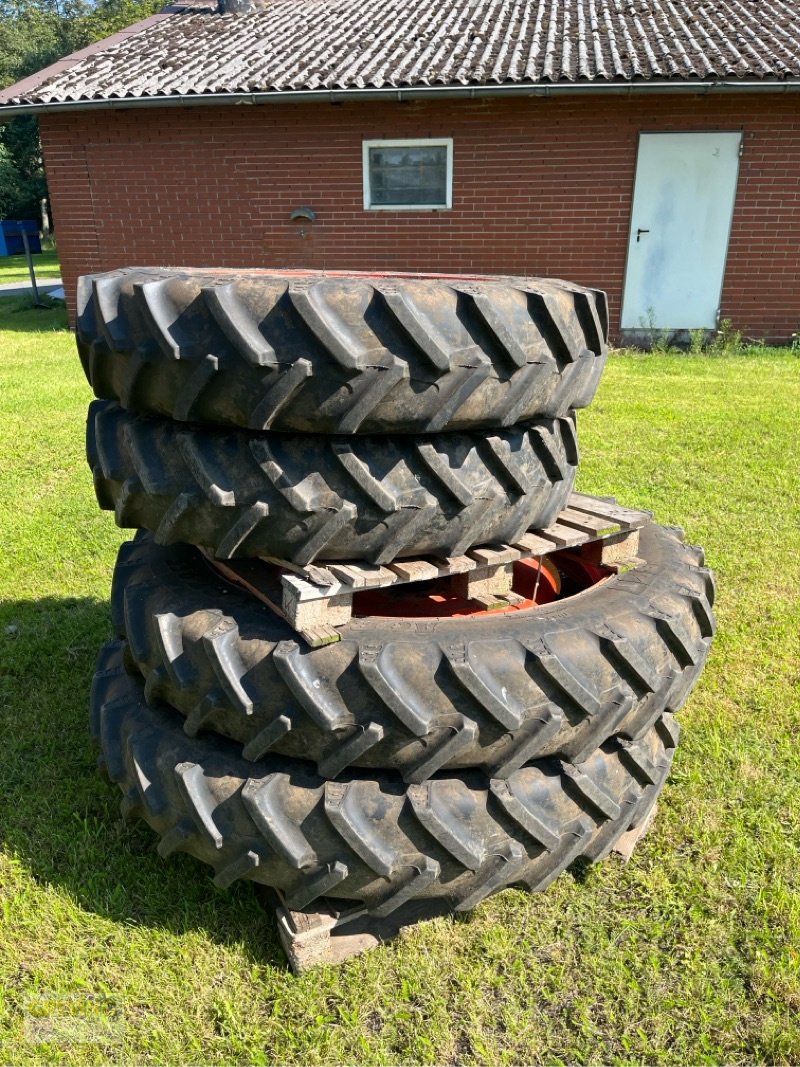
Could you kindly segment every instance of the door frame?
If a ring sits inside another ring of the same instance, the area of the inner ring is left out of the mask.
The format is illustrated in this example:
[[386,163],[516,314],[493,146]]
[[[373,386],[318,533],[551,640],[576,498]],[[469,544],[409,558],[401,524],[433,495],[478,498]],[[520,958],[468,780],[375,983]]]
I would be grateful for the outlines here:
[[[741,170],[741,160],[744,152],[746,132],[744,126],[731,128],[715,127],[717,128],[639,130],[637,134],[633,180],[630,192],[628,229],[626,239],[621,298],[619,316],[619,334],[628,336],[650,334],[655,331],[642,327],[631,327],[623,328],[622,324],[627,284],[628,263],[630,254],[635,191],[639,168],[641,136],[695,134],[739,133],[741,138],[737,158],[734,195],[723,260],[723,269],[716,299],[716,327],[718,328],[720,320],[721,300],[727,273],[729,247],[739,195],[739,181]],[[685,332],[680,328],[666,331],[673,335]]]

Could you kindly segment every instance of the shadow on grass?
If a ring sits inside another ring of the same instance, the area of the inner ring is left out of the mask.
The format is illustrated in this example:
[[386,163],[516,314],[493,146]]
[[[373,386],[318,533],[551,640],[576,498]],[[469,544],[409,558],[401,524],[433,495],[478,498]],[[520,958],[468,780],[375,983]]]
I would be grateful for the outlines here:
[[[94,600],[45,598],[38,600],[0,603],[0,774],[4,795],[0,810],[0,840],[8,853],[18,856],[28,873],[40,883],[62,887],[85,910],[124,924],[166,930],[176,935],[202,929],[216,943],[242,945],[254,963],[287,967],[274,924],[254,884],[241,882],[223,893],[212,884],[209,867],[180,852],[164,862],[156,852],[157,837],[143,821],[124,822],[119,813],[120,791],[103,778],[97,767],[98,753],[89,732],[90,691],[97,653],[111,635],[109,603]],[[589,866],[578,862],[569,871],[578,882],[586,881]],[[468,913],[454,920],[471,921]]]
[[20,332],[49,332],[69,329],[66,308],[63,302],[50,300],[43,294],[42,299],[43,307],[35,307],[31,296],[14,297],[0,297],[0,335],[3,331]]
[[251,885],[241,883],[224,893],[213,886],[207,867],[181,853],[164,862],[155,851],[156,837],[144,823],[123,823],[119,813],[120,792],[101,777],[88,723],[91,680],[98,649],[110,635],[109,604],[88,599],[49,599],[0,603],[0,720],[3,742],[0,748],[0,777],[4,795],[0,810],[0,839],[37,881],[65,888],[83,909],[125,924],[166,930],[175,934],[201,929],[218,944],[242,944],[254,962],[286,967],[272,919],[260,905]]

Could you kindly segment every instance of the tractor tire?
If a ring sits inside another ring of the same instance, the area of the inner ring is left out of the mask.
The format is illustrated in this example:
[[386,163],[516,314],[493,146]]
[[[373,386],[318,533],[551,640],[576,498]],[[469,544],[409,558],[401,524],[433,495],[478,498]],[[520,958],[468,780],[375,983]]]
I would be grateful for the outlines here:
[[683,544],[677,531],[652,525],[640,531],[640,567],[608,579],[572,597],[531,609],[444,619],[355,618],[340,629],[341,641],[311,650],[284,621],[253,596],[224,581],[190,545],[158,547],[147,533],[121,546],[112,589],[112,623],[117,634],[128,642],[129,667],[145,676],[147,699],[165,702],[182,713],[188,736],[210,730],[239,742],[244,759],[258,760],[272,753],[314,761],[321,777],[334,778],[350,767],[391,769],[412,784],[439,772],[475,767],[500,780],[531,760],[549,755],[579,763],[614,733],[637,744],[659,716],[679,710],[703,668],[713,631],[713,581],[699,550]]
[[114,511],[119,526],[151,529],[160,543],[188,542],[209,548],[219,557],[272,556],[304,566],[318,557],[330,560],[364,559],[376,563],[427,553],[453,557],[482,542],[514,541],[531,527],[547,527],[566,504],[573,487],[579,454],[572,419],[542,420],[528,426],[484,433],[389,438],[345,438],[300,434],[265,434],[186,427],[169,420],[132,416],[113,401],[93,401],[88,414],[87,450],[100,506]]
[[321,897],[362,902],[370,915],[386,916],[408,901],[443,899],[455,910],[469,910],[490,894],[511,884],[541,891],[574,860],[596,861],[608,853],[622,833],[644,821],[668,773],[679,731],[671,714],[660,715],[637,742],[610,739],[578,765],[551,759],[530,763],[502,782],[471,771],[405,787],[391,772],[334,782],[319,778],[307,762],[272,757],[248,764],[228,741],[185,737],[172,710],[148,706],[139,680],[124,671],[120,646],[104,648],[93,683],[92,721],[107,776],[122,788],[124,815],[142,817],[160,836],[158,851],[164,857],[181,850],[212,866],[219,888],[243,878],[282,890],[290,907],[304,909]]
[[304,272],[128,269],[81,278],[78,291],[77,345],[87,377],[98,398],[118,399],[127,410],[201,424],[328,434],[391,434],[503,428],[538,417],[559,417],[592,401],[606,359],[608,326],[606,294],[560,281],[516,278],[391,276]]

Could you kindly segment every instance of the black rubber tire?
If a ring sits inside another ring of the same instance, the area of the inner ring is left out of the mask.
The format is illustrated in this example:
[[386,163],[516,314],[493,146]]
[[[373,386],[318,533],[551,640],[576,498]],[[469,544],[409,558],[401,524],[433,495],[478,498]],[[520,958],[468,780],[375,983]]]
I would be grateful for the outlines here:
[[574,483],[579,454],[572,419],[541,420],[529,426],[484,433],[387,438],[336,438],[323,435],[254,433],[182,426],[169,420],[132,416],[113,401],[94,401],[89,408],[87,450],[100,506],[115,511],[119,526],[152,529],[160,543],[188,542],[209,548],[219,557],[267,555],[305,565],[315,559],[364,559],[378,563],[418,554],[458,555],[477,544],[518,539],[528,528],[548,526],[566,504]]
[[713,581],[699,550],[683,544],[677,531],[650,525],[641,531],[642,565],[575,596],[543,607],[498,615],[434,620],[363,618],[345,625],[340,642],[311,650],[280,618],[250,595],[223,581],[189,545],[158,548],[146,534],[122,546],[114,576],[111,611],[116,633],[128,641],[131,668],[144,674],[148,699],[168,703],[186,716],[184,727],[190,737],[208,729],[242,743],[245,758],[256,760],[271,752],[315,761],[321,776],[332,779],[351,766],[394,769],[409,783],[448,769],[478,766],[494,778],[505,778],[531,759],[552,755],[579,762],[613,733],[637,741],[660,714],[679,710],[704,666],[713,629]]
[[124,672],[120,647],[107,646],[101,654],[92,694],[92,727],[101,744],[106,773],[123,790],[123,814],[142,817],[159,835],[161,856],[182,850],[211,865],[220,888],[244,878],[281,889],[295,908],[307,907],[320,896],[363,902],[371,914],[387,915],[410,899],[444,899],[457,910],[466,910],[505,885],[524,885],[533,891],[545,888],[564,868],[579,858],[593,862],[603,857],[622,833],[645,819],[667,775],[677,741],[677,725],[670,714],[660,716],[639,741],[609,740],[578,766],[545,759],[528,765],[503,782],[470,771],[406,787],[394,775],[355,776],[343,783],[321,780],[306,762],[273,757],[254,764],[242,760],[233,746],[220,739],[186,738],[173,711],[147,706],[140,681]]
[[541,416],[561,416],[592,401],[605,362],[608,322],[605,293],[559,281],[517,278],[413,277],[304,272],[126,269],[80,279],[78,293],[77,345],[88,378],[98,398],[119,399],[128,410],[199,423],[334,434],[435,432],[505,427]]

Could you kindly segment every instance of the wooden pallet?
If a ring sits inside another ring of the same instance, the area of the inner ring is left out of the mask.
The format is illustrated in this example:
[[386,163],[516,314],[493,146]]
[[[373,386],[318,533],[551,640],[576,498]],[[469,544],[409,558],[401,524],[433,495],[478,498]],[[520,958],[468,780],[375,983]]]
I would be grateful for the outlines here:
[[353,595],[360,591],[448,577],[453,592],[490,610],[507,607],[523,600],[512,591],[513,564],[521,559],[540,558],[559,550],[580,548],[583,556],[591,562],[609,565],[637,563],[638,530],[652,520],[652,512],[621,507],[615,500],[573,493],[567,506],[549,528],[529,531],[513,544],[495,544],[473,548],[459,557],[440,558],[429,556],[379,565],[357,561],[300,567],[277,558],[219,561],[206,554],[215,567],[229,580],[238,583],[287,620],[309,645],[316,647],[341,639],[338,629],[352,617]]
[[317,910],[310,908],[300,911],[292,910],[279,891],[258,885],[257,890],[263,906],[274,914],[280,941],[292,971],[299,974],[321,965],[335,965],[396,938],[407,928],[420,922],[451,913],[451,909],[443,898],[420,902],[410,901],[385,918],[370,916],[360,907],[339,911],[334,900],[317,901]]
[[[418,923],[452,913],[446,899],[437,898],[427,901],[410,901],[386,917],[369,916],[360,906],[339,910],[334,900],[319,901],[317,907],[298,911],[293,910],[279,891],[258,885],[257,890],[262,904],[275,915],[279,937],[291,969],[298,975],[316,966],[335,965],[398,937],[408,928]],[[657,808],[655,804],[643,823],[619,837],[613,849],[627,863],[636,844],[650,830]]]

